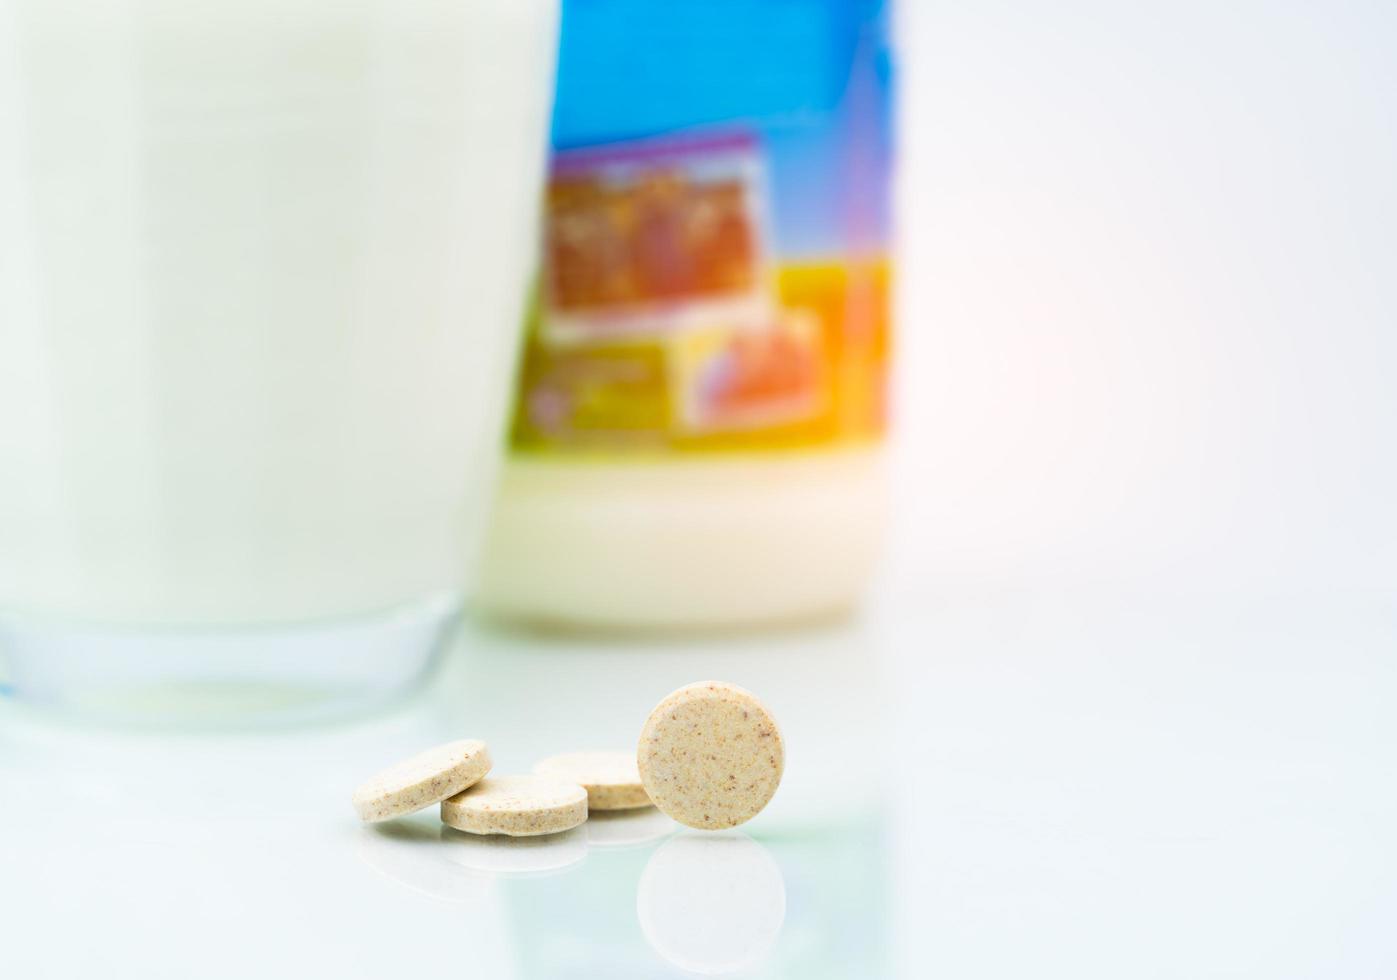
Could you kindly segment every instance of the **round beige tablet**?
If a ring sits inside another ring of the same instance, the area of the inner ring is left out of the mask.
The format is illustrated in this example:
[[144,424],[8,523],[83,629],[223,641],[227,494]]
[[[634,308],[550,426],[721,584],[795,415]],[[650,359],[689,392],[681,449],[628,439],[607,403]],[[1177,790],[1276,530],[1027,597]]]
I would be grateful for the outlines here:
[[784,745],[774,718],[755,695],[731,683],[707,681],[684,686],[663,699],[650,715],[641,734],[638,749],[638,765],[645,790],[653,803],[676,821],[700,829],[724,829],[742,824],[761,811],[777,790],[784,768]]
[[478,740],[459,740],[427,750],[379,773],[360,786],[353,795],[353,805],[360,818],[367,822],[378,822],[419,810],[460,792],[483,778],[492,766],[486,743]]
[[441,802],[441,820],[449,826],[469,833],[531,836],[561,832],[580,825],[587,819],[587,791],[577,784],[553,777],[537,775],[508,775],[486,778],[463,792]]
[[589,811],[621,810],[649,806],[651,802],[642,784],[635,755],[623,752],[588,751],[556,755],[541,761],[534,766],[535,774],[553,776],[582,786],[587,790]]

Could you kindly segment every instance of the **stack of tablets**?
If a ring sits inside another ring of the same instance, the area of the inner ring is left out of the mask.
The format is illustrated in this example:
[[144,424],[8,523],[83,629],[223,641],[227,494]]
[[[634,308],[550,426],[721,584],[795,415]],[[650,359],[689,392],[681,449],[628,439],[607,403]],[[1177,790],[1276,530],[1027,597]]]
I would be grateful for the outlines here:
[[645,722],[636,752],[576,752],[544,758],[529,775],[492,775],[489,747],[481,740],[462,740],[431,748],[374,776],[355,791],[352,802],[362,821],[381,822],[439,803],[444,824],[469,833],[533,836],[563,832],[584,823],[590,811],[624,810],[653,805],[681,824],[702,829],[724,829],[742,824],[761,811],[777,790],[784,766],[784,745],[774,718],[756,696],[735,685],[710,680],[683,687],[661,700]]

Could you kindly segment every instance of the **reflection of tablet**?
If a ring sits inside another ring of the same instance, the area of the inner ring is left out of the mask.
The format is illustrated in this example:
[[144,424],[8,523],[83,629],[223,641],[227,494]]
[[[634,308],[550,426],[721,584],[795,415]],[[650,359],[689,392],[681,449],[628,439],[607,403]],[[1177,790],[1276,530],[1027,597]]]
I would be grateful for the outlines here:
[[642,930],[651,946],[669,962],[690,973],[723,974],[749,970],[760,964],[774,947],[784,924],[786,905],[784,878],[776,862],[763,846],[739,831],[681,833],[655,851],[642,874],[637,894],[637,912]]
[[613,848],[632,847],[655,842],[669,836],[678,828],[674,821],[654,807],[648,806],[629,810],[592,812],[584,826],[590,846]]
[[553,343],[663,334],[674,327],[676,314],[691,316],[697,307],[711,307],[714,314],[730,315],[762,297],[764,261],[760,156],[754,139],[743,132],[669,137],[559,152],[554,156],[547,200],[544,289],[544,336]]
[[467,873],[460,867],[448,861],[442,851],[436,828],[428,828],[413,821],[400,821],[360,828],[355,843],[356,853],[363,862],[384,876],[411,890],[439,900],[476,906],[482,909],[493,908],[497,901],[492,884],[480,876]]
[[510,837],[502,835],[479,835],[462,832],[449,827],[442,827],[439,836],[447,860],[470,870],[491,875],[520,876],[543,876],[560,872],[581,862],[587,855],[587,838],[582,826],[564,832],[533,837]]

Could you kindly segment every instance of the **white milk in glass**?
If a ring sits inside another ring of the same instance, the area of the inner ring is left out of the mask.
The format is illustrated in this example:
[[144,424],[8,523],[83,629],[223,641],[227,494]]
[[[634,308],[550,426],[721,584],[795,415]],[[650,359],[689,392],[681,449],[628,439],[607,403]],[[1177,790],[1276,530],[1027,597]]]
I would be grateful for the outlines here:
[[73,665],[71,652],[35,653],[33,636],[85,630],[82,657],[101,654],[88,640],[103,629],[210,630],[368,621],[425,603],[449,606],[464,586],[496,460],[520,313],[532,264],[556,33],[556,12],[550,0],[0,0],[0,606],[20,675],[16,691],[46,672],[38,656],[68,657],[63,670],[102,672],[101,662]]

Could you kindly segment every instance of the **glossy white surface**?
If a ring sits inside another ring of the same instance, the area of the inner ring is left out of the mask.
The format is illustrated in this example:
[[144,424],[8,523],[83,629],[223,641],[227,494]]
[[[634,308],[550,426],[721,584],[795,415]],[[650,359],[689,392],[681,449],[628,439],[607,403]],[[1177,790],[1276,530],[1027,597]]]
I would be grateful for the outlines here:
[[[886,599],[861,622],[734,643],[609,644],[468,631],[426,691],[386,716],[333,728],[178,737],[69,728],[9,705],[0,708],[0,859],[6,964],[19,976],[122,976],[371,975],[453,969],[489,977],[648,975],[749,964],[752,976],[1381,977],[1397,963],[1396,724],[1390,707],[1397,684],[1391,604],[1367,598],[1241,600],[963,594],[912,608]],[[358,825],[347,802],[355,782],[383,761],[451,736],[486,737],[501,771],[521,771],[539,756],[578,744],[627,744],[654,701],[684,680],[726,676],[762,692],[782,723],[790,749],[786,781],[732,851],[710,857],[642,811],[629,836],[609,817],[600,841],[585,827],[553,840],[514,844],[443,831],[432,811],[376,829]],[[580,679],[603,671],[611,682],[579,699]]]

